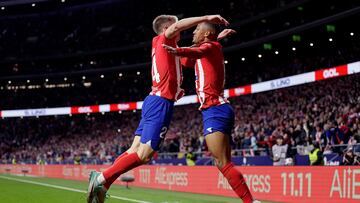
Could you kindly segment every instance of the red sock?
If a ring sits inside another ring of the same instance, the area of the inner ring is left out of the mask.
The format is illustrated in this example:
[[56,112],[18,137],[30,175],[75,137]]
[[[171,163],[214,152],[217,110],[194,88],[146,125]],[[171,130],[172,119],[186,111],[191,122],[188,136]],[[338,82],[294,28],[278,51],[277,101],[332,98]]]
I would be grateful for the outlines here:
[[[123,153],[119,156],[117,157],[113,164],[114,165],[118,163],[120,159],[129,154],[126,152]],[[109,189],[111,184],[117,179],[115,178],[114,180],[110,179],[104,184],[104,187],[107,189]]]
[[103,172],[103,175],[106,181],[106,183],[104,185],[105,188],[109,189],[110,185],[122,174],[127,172],[128,171],[141,165],[142,165],[142,162],[138,156],[137,153],[130,153],[132,154],[125,155],[121,158],[116,160],[114,164],[109,168]]
[[226,177],[229,183],[234,191],[243,201],[243,203],[252,203],[254,199],[253,198],[248,187],[244,178],[240,171],[236,170],[233,163],[230,162],[221,169],[222,174]]
[[113,164],[113,165],[117,163],[121,158],[129,154],[126,152],[123,153],[119,156],[117,157]]

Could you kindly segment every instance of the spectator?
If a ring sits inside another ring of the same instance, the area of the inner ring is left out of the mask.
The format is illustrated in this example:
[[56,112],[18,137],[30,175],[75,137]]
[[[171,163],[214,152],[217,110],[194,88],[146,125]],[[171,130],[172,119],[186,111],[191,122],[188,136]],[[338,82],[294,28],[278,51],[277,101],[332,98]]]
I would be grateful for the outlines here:
[[288,151],[288,146],[286,143],[285,145],[283,144],[284,138],[280,135],[279,134],[276,138],[276,144],[272,146],[273,161],[273,165],[276,166],[283,166],[286,164],[286,160]]
[[356,157],[353,151],[353,148],[351,147],[347,149],[343,156],[343,165],[354,165],[356,161],[357,158]]
[[[298,152],[290,148],[299,149],[298,154],[307,154],[307,148],[311,147],[310,143],[319,144],[320,150],[325,154],[335,152],[343,153],[333,145],[339,143],[353,145],[354,153],[360,152],[359,145],[354,145],[360,142],[360,78],[360,74],[329,80],[262,93],[243,96],[230,99],[234,106],[236,116],[235,129],[232,135],[232,148],[236,155],[241,155],[242,149],[253,150],[255,155],[270,155],[272,151],[272,145],[275,144],[276,137],[280,136],[284,138],[283,144],[288,145],[290,158]],[[81,157],[81,164],[91,164],[110,163],[119,154],[123,153],[130,143],[136,124],[140,118],[140,112],[127,112],[87,115],[82,115],[30,118],[12,118],[0,119],[0,163],[11,163],[12,158],[16,158],[17,163],[36,163],[42,158],[47,164],[62,163],[72,163],[77,154]],[[197,105],[187,105],[174,108],[174,121],[170,126],[167,138],[161,148],[161,152],[206,152],[206,146],[204,140],[201,136],[201,115],[197,110]],[[331,92],[343,92],[335,95]],[[336,126],[339,121],[340,127]],[[83,95],[79,94],[78,99]],[[336,140],[340,137],[340,142]],[[256,148],[261,151],[256,152]]]
[[324,165],[323,154],[320,149],[320,147],[318,143],[314,143],[313,145],[313,149],[310,151],[309,155],[310,165],[314,166],[319,165]]

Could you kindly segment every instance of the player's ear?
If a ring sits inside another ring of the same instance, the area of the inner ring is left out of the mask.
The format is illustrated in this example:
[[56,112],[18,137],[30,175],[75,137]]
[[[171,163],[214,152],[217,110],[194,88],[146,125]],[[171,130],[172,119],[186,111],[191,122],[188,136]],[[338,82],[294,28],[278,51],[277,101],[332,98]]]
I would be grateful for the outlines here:
[[206,31],[204,34],[205,37],[207,37],[211,34],[210,31]]

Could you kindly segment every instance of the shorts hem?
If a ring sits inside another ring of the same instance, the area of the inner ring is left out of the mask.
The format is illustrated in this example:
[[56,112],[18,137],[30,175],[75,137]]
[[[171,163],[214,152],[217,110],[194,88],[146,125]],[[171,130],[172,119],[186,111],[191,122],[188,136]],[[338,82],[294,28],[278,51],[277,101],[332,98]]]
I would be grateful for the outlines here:
[[228,136],[232,135],[230,134],[232,133],[228,134],[228,132],[226,132],[223,130],[213,130],[215,131],[203,133],[204,136],[206,136],[213,133],[218,132],[220,132]]

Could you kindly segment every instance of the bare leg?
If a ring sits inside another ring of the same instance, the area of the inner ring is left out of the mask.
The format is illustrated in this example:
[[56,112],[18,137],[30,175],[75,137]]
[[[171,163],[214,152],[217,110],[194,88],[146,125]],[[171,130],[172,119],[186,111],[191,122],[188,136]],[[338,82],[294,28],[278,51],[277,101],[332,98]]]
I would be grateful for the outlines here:
[[206,135],[205,139],[207,144],[208,148],[215,160],[216,166],[220,169],[224,167],[227,164],[231,162],[231,150],[230,146],[229,137],[221,132],[214,132],[214,133]]
[[153,156],[155,152],[151,147],[152,146],[150,146],[146,144],[140,143],[138,148],[137,152],[136,152],[139,158],[142,162],[144,164],[149,162]]
[[138,149],[140,145],[140,138],[142,138],[138,135],[137,134],[134,138],[134,139],[130,148],[126,151],[128,154],[132,153],[137,152]]
[[240,171],[237,170],[234,165],[231,161],[231,150],[230,146],[229,137],[221,132],[214,132],[214,133],[206,135],[205,139],[209,150],[212,154],[215,159],[216,164],[219,169],[226,178],[236,194],[242,199],[244,203],[252,203],[254,200],[247,185],[243,176]]

